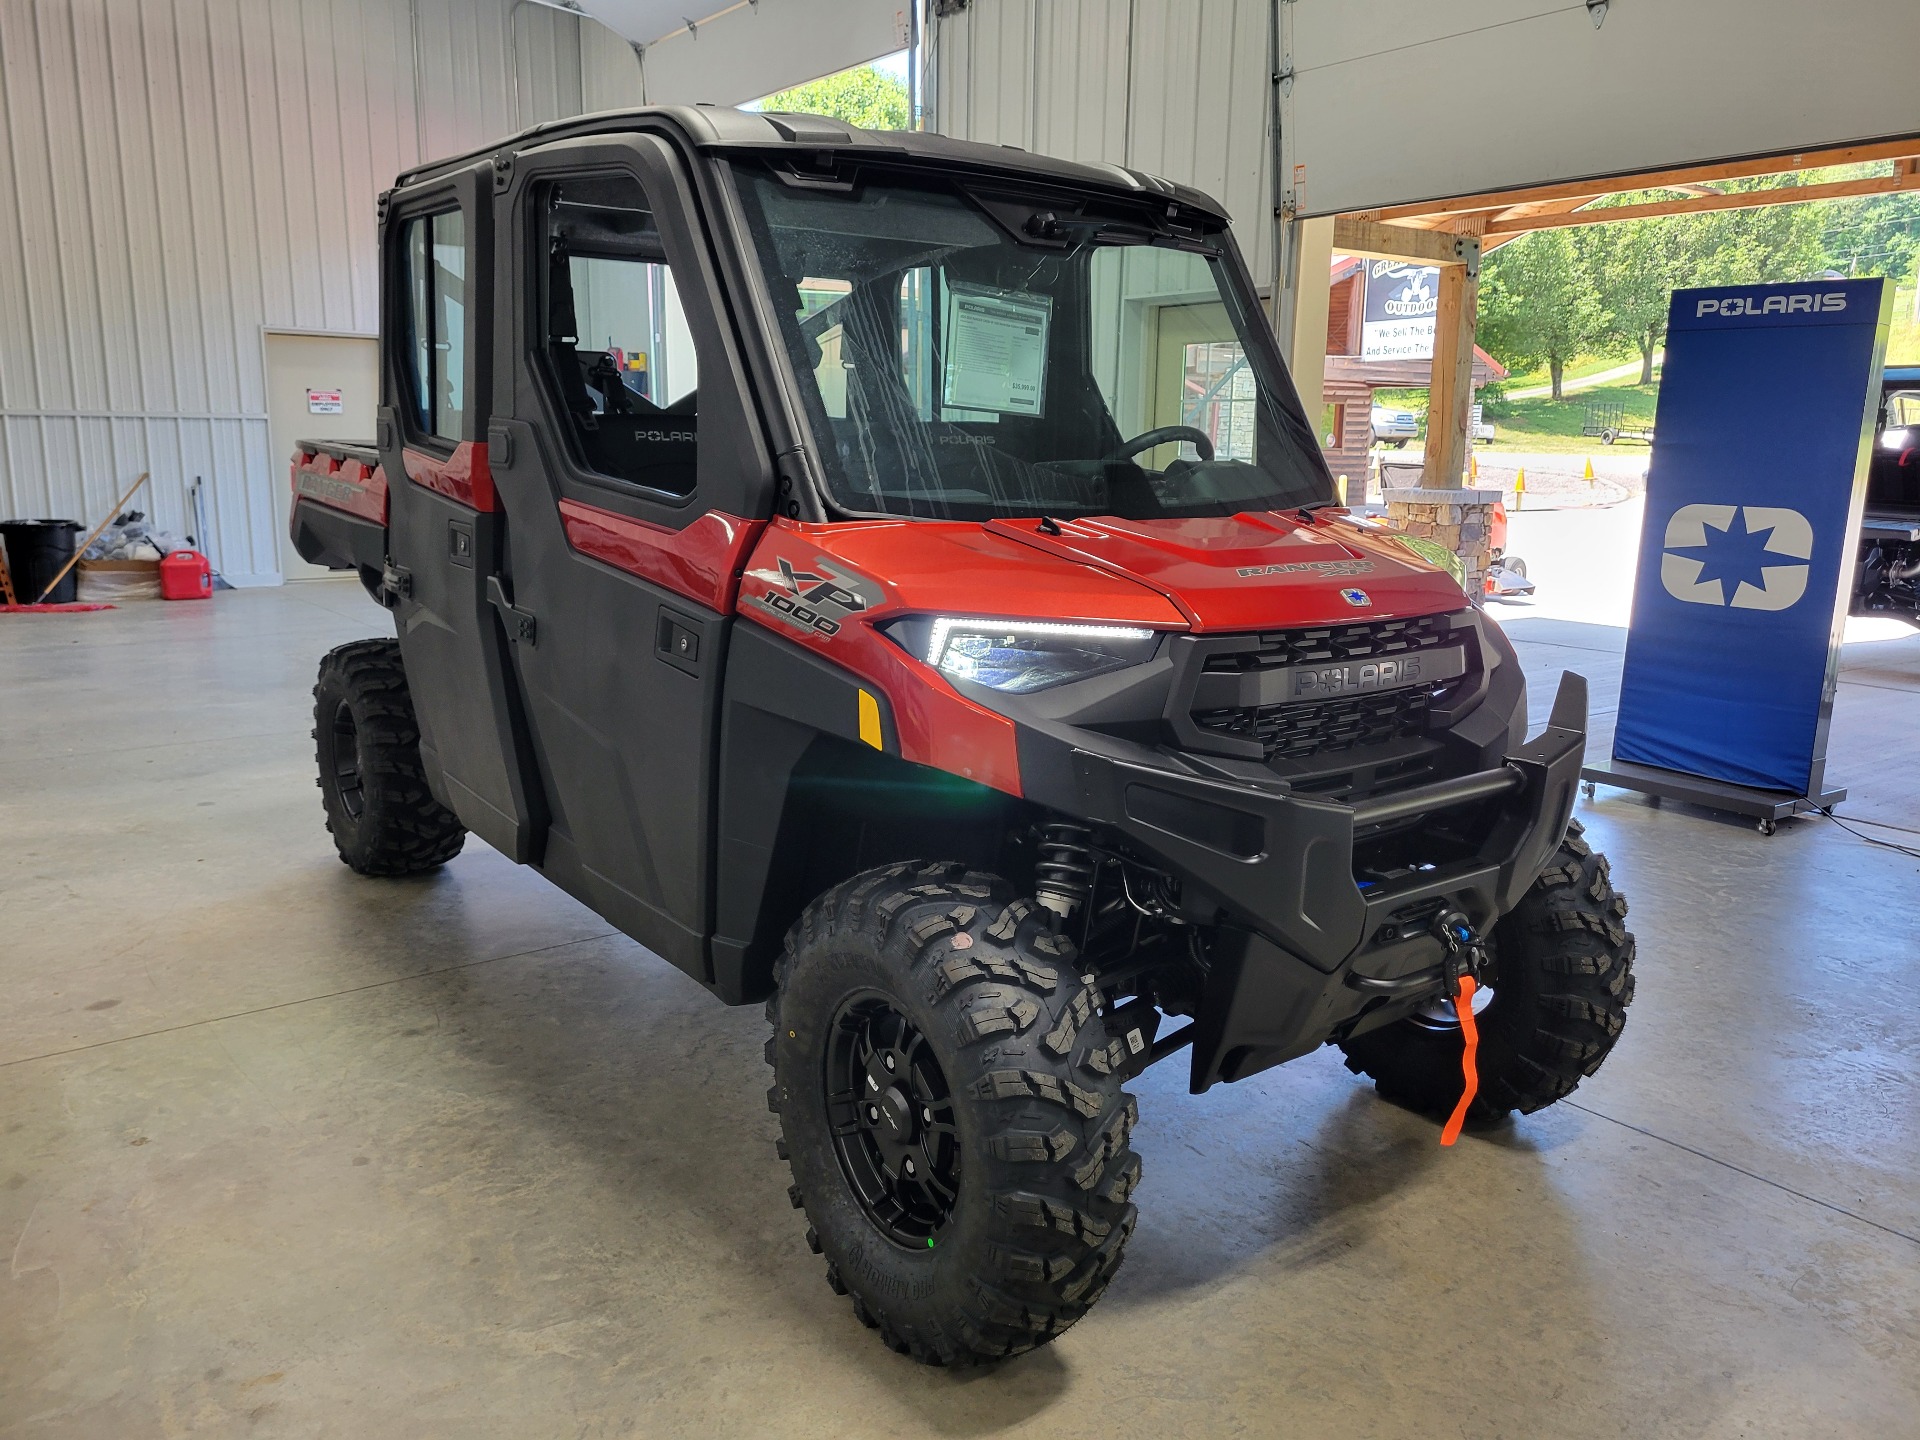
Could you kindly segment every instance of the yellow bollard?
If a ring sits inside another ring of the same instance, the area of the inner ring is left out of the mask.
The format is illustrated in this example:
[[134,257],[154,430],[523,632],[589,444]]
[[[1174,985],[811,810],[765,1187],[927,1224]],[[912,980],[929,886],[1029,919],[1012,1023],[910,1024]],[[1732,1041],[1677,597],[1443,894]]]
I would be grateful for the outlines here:
[[1477,457],[1477,453],[1470,453],[1469,458],[1469,468],[1468,475],[1470,479],[1477,480],[1478,476]]
[[1348,475],[1340,474],[1337,478],[1337,496],[1339,505],[1345,508],[1348,504]]
[[1526,487],[1524,467],[1518,469],[1515,482],[1515,511],[1522,509],[1522,502]]
[[1584,478],[1590,487],[1594,484],[1596,479],[1591,457],[1588,457],[1585,464],[1584,474]]

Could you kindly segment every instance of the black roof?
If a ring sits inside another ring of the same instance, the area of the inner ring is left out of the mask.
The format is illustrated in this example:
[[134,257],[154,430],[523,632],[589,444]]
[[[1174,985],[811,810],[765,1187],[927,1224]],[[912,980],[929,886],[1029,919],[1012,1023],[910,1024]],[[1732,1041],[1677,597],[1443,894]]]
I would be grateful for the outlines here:
[[632,129],[637,120],[667,119],[698,149],[720,151],[845,150],[886,158],[933,163],[1144,196],[1160,196],[1225,220],[1227,214],[1217,201],[1199,190],[1118,165],[1070,161],[1032,154],[1020,148],[957,140],[929,132],[867,130],[833,118],[812,115],[743,111],[729,107],[700,105],[645,107],[602,112],[545,122],[491,144],[407,170],[395,182],[400,187],[466,168],[477,160],[506,155],[555,140]]

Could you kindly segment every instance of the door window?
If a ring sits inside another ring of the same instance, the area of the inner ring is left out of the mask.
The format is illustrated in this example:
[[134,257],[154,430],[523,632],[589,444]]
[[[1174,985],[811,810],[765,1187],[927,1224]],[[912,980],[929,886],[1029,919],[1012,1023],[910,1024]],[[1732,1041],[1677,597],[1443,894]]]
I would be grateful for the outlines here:
[[686,316],[650,205],[637,181],[627,176],[593,176],[558,180],[535,192],[539,218],[536,253],[544,259],[540,285],[539,362],[580,464],[598,476],[684,497],[695,488],[698,432],[698,361]]
[[457,209],[404,221],[402,248],[404,275],[407,378],[414,430],[454,442],[462,438],[464,420],[467,347],[467,250],[463,215]]

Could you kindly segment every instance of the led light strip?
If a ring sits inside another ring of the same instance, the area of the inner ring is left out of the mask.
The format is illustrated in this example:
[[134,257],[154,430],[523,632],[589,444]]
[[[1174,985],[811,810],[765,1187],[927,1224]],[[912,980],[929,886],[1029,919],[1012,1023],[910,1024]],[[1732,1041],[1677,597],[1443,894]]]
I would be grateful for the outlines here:
[[939,617],[934,620],[930,635],[927,663],[938,668],[951,632],[956,629],[993,631],[1015,634],[1074,636],[1114,640],[1143,640],[1153,638],[1153,630],[1111,626],[1030,621]]

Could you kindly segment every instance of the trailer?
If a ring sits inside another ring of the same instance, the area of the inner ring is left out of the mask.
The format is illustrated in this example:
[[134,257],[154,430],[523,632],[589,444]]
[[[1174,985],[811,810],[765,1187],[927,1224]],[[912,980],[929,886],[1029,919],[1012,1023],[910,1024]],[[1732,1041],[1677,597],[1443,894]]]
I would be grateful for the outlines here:
[[1642,441],[1651,444],[1654,434],[1652,425],[1642,425],[1628,421],[1623,402],[1593,402],[1587,406],[1583,423],[1582,436],[1599,438],[1603,444],[1610,445],[1621,439]]

